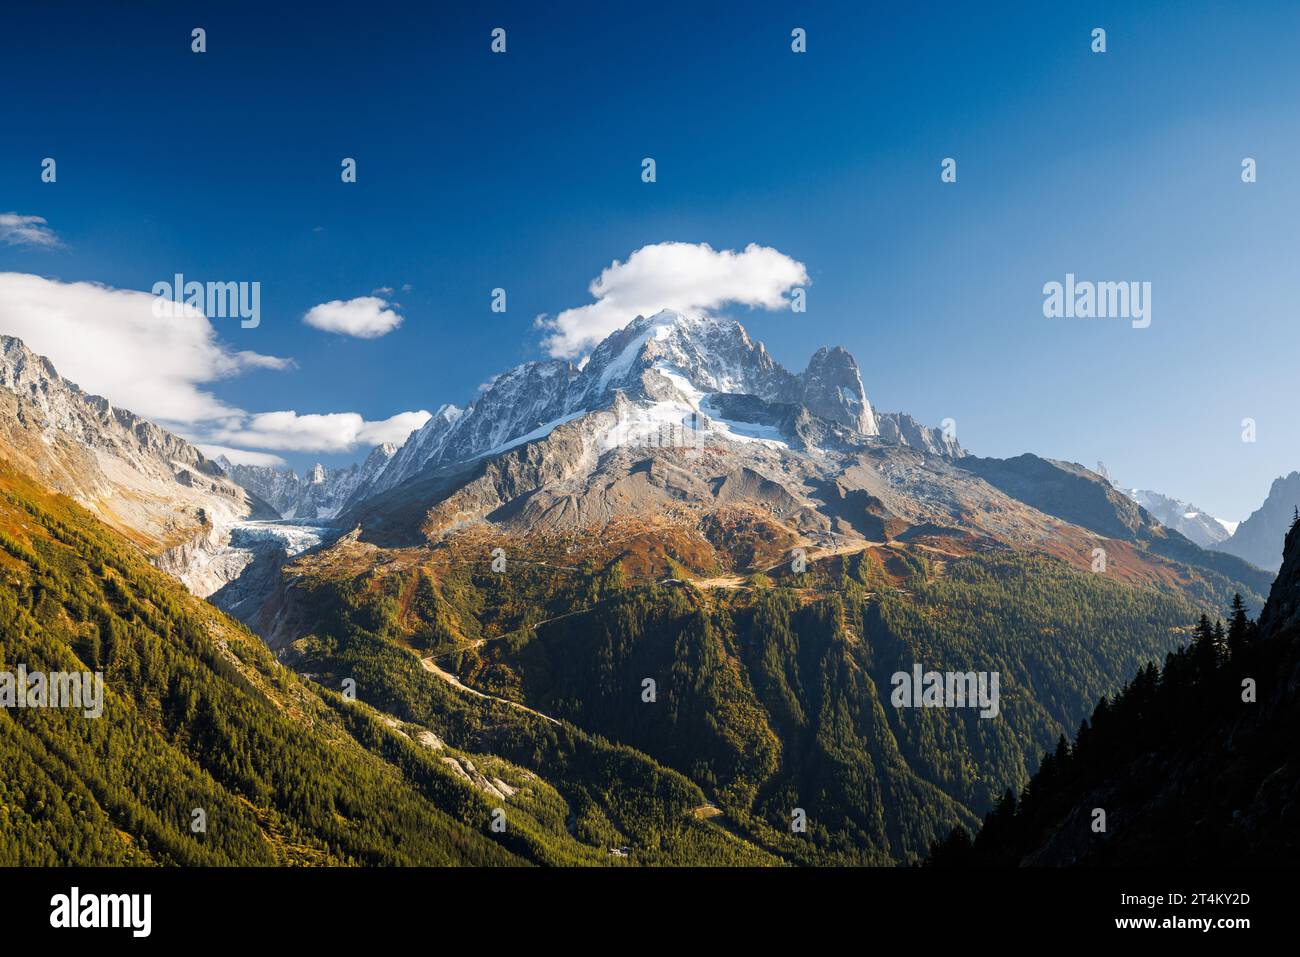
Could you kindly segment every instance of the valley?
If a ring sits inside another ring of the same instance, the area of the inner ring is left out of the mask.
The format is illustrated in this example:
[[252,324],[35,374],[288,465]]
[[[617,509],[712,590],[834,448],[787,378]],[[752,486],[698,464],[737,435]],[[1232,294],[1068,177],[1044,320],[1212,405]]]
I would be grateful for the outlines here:
[[[390,776],[414,828],[446,829],[427,853],[503,854],[533,863],[915,864],[953,827],[973,828],[1006,789],[1028,782],[1040,756],[1132,671],[1186,642],[1197,616],[1222,610],[1235,593],[1259,608],[1271,576],[1230,555],[1201,549],[1086,468],[1033,456],[981,459],[905,415],[873,410],[852,355],[822,348],[801,374],[785,371],[737,323],[664,313],[637,320],[596,347],[587,364],[527,363],[498,377],[466,407],[445,406],[401,446],[381,446],[355,468],[298,474],[209,460],[174,436],[143,446],[105,421],[96,404],[14,344],[8,463],[15,515],[60,510],[78,531],[68,568],[126,549],[106,582],[148,582],[153,603],[208,622],[175,653],[211,657],[203,630],[220,632],[218,655],[247,646],[232,661],[249,715],[269,706],[314,748],[346,748],[368,775]],[[194,746],[219,728],[202,672],[149,692],[127,662],[101,650],[123,614],[146,647],[176,640],[178,626],[148,616],[113,589],[85,597],[47,572],[40,539],[19,522],[6,561],[17,562],[15,613],[67,628],[69,649],[106,665],[110,698],[159,711],[158,761],[199,762],[232,799],[262,801],[261,835],[277,855],[397,861],[405,852],[383,842],[344,845],[283,792],[262,790]],[[952,709],[896,709],[889,701],[890,674],[925,667],[999,674],[1003,702],[994,721]],[[133,511],[73,478],[65,463],[89,449],[116,489],[175,484]],[[88,424],[69,440],[51,394]],[[171,834],[149,861],[174,860],[183,853]],[[509,822],[504,832],[477,825],[499,809]],[[47,579],[61,599],[46,608],[37,597]],[[281,761],[279,745],[264,744],[257,760]]]

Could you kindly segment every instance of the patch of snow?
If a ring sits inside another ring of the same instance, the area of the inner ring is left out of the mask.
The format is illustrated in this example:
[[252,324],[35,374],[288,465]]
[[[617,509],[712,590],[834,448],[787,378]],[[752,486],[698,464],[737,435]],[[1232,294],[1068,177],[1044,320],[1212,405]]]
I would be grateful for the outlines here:
[[580,410],[550,421],[527,433],[512,439],[484,452],[474,457],[479,458],[495,455],[515,447],[547,436],[557,427],[587,414],[585,410]]
[[701,403],[701,409],[709,418],[714,431],[734,441],[741,442],[754,442],[777,448],[789,448],[788,444],[775,426],[737,421],[721,417],[710,404],[706,395]]

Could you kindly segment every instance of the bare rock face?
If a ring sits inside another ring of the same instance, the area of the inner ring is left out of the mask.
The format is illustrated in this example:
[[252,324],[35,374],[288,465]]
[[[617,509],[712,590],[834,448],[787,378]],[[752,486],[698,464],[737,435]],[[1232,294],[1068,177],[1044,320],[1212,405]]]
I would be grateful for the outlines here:
[[794,374],[783,367],[734,320],[686,316],[667,309],[650,317],[639,317],[601,342],[581,366],[558,360],[525,363],[495,378],[465,410],[446,404],[396,452],[383,470],[357,483],[340,515],[375,510],[365,502],[385,496],[407,483],[467,470],[474,461],[507,453],[516,446],[542,440],[566,424],[613,411],[617,421],[592,436],[599,455],[618,447],[660,447],[706,441],[772,447],[775,443],[806,452],[852,449],[875,441],[911,446],[930,454],[955,457],[963,454],[957,442],[906,417],[892,417],[887,434],[866,396],[857,362],[841,347],[818,349],[803,372]]
[[48,360],[34,354],[19,339],[0,335],[0,456],[95,512],[109,524],[127,533],[153,555],[209,534],[211,529],[246,519],[272,518],[276,515],[268,505],[225,476],[220,467],[185,440],[62,379]]
[[1268,570],[1278,569],[1282,559],[1283,545],[1300,501],[1300,471],[1274,480],[1264,504],[1239,525],[1231,537],[1215,545],[1216,549],[1230,553]]
[[943,430],[920,425],[912,416],[903,413],[877,413],[877,419],[880,436],[889,444],[909,446],[931,454],[960,458],[966,454],[955,438]]
[[821,348],[812,357],[806,370],[799,378],[797,399],[809,412],[826,420],[844,425],[861,435],[870,436],[881,434],[871,406],[867,400],[857,364],[853,356],[840,346],[831,349]]

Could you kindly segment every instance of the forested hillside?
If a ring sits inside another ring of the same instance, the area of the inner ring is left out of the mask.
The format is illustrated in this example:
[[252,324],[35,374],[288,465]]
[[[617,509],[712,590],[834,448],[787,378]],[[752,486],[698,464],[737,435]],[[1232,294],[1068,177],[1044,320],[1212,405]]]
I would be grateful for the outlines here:
[[[451,549],[395,551],[382,563],[358,544],[298,563],[295,606],[313,613],[312,636],[294,644],[296,667],[331,675],[363,672],[387,709],[407,720],[462,723],[461,736],[487,735],[493,750],[521,761],[523,756],[449,710],[445,683],[416,665],[419,655],[482,691],[530,707],[643,753],[687,776],[723,813],[728,827],[789,860],[806,863],[894,863],[921,859],[931,843],[959,824],[971,827],[1004,789],[1025,782],[1039,754],[1137,666],[1182,642],[1199,609],[1181,595],[1123,585],[1051,558],[1001,550],[938,561],[899,545],[817,563],[801,575],[756,576],[738,586],[700,588],[688,582],[629,583],[618,561],[605,567],[538,562],[498,574]],[[1001,714],[990,721],[972,710],[895,708],[889,698],[891,675],[917,663],[928,669],[994,671],[1001,675]],[[806,814],[807,832],[791,829],[797,809]]]
[[1240,597],[1233,603],[1226,626],[1202,616],[1188,645],[1166,655],[1162,668],[1148,662],[1114,698],[1103,697],[1069,742],[1063,734],[1023,790],[1008,789],[974,838],[961,826],[932,848],[930,862],[936,866],[1099,865],[1139,866],[1294,865],[1300,858],[1300,829],[1295,821],[1300,790],[1300,756],[1294,739],[1300,723],[1300,626],[1296,613],[1300,582],[1300,525],[1292,525],[1283,567],[1256,626]]
[[[584,784],[563,794],[539,774],[498,756],[456,749],[421,727],[384,718],[367,703],[367,677],[356,674],[358,702],[283,668],[259,639],[149,565],[133,546],[79,507],[0,467],[0,671],[103,671],[106,690],[102,717],[57,708],[0,708],[0,865],[107,864],[227,865],[238,864],[587,864],[708,861],[763,864],[771,858],[691,814],[704,800],[693,783],[639,755],[534,718],[459,709],[462,720],[498,724],[523,758],[546,755]],[[492,829],[494,809],[501,807],[504,829]]]

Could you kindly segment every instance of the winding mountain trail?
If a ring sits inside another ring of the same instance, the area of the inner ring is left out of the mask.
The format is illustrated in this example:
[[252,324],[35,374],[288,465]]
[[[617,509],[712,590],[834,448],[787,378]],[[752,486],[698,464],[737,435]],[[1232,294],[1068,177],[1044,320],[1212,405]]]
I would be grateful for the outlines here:
[[454,687],[462,691],[483,699],[496,701],[531,714],[557,725],[561,724],[557,719],[522,704],[497,696],[485,693],[466,685],[456,676],[437,666],[433,660],[433,656],[418,659],[422,666],[428,671]]
[[540,627],[547,624],[591,611],[591,608],[577,609],[519,628],[488,638],[480,638],[463,645],[427,657],[434,658],[444,657],[464,651],[477,649],[482,647],[490,641],[497,641],[529,631],[535,632]]
[[[811,562],[834,556],[851,554],[882,546],[887,543],[853,539],[827,547],[819,546],[805,549],[806,560]],[[706,589],[737,589],[747,587],[749,575],[728,575],[708,578],[690,580],[695,586]],[[788,561],[784,560],[762,570],[762,574],[768,574],[790,565]]]

